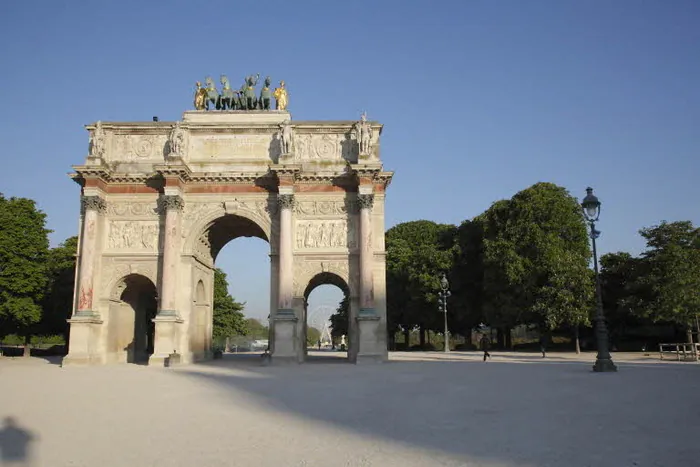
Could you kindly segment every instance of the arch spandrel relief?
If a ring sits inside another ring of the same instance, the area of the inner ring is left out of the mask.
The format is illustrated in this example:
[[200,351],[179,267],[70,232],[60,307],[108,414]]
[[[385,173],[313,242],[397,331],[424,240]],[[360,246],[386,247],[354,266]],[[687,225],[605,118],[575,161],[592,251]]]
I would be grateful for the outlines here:
[[298,297],[302,297],[310,281],[317,275],[324,272],[329,272],[335,274],[342,279],[349,285],[351,295],[355,291],[357,286],[356,282],[351,279],[348,260],[329,260],[325,261],[319,260],[300,260],[294,263],[293,294]]

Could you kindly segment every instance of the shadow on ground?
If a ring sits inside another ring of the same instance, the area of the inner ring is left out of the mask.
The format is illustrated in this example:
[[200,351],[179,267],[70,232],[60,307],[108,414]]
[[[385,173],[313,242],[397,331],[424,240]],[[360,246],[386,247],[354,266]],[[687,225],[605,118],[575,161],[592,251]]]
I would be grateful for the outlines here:
[[[228,358],[204,365],[181,367],[175,371],[181,375],[216,383],[236,401],[234,388],[255,396],[259,402],[278,411],[339,427],[365,436],[399,442],[417,448],[436,450],[461,459],[482,459],[518,465],[559,466],[645,466],[693,464],[700,455],[700,450],[693,436],[700,428],[700,368],[624,364],[618,373],[595,374],[590,371],[591,362],[568,361],[569,365],[539,364],[534,358],[527,364],[504,362],[493,364],[472,360],[407,361],[365,366],[325,364],[262,368],[259,355],[245,358]],[[240,370],[265,377],[251,378]]]

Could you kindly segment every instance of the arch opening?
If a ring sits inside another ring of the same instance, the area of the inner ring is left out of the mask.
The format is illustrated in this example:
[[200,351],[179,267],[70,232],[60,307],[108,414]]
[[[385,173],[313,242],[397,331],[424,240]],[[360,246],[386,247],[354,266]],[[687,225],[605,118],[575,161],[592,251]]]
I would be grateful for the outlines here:
[[117,283],[116,287],[119,299],[110,307],[109,324],[108,331],[111,335],[110,343],[114,348],[110,349],[121,357],[118,359],[131,363],[145,364],[154,351],[155,326],[152,320],[156,315],[158,306],[157,289],[151,280],[139,274],[131,274],[126,276]]
[[215,261],[222,248],[227,245],[230,241],[240,237],[253,237],[261,239],[269,243],[269,239],[264,230],[255,222],[245,217],[231,214],[227,214],[213,221],[205,230],[204,234],[210,246],[212,259]]
[[304,360],[310,362],[350,361],[349,302],[349,287],[345,280],[338,275],[330,272],[321,272],[311,279],[304,291],[304,302],[303,317],[306,343]]

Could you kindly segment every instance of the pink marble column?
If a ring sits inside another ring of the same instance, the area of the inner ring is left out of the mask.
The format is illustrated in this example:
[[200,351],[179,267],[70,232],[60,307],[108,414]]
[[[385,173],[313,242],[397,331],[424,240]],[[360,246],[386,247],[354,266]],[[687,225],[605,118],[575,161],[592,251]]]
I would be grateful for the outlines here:
[[180,249],[181,227],[180,215],[184,205],[183,199],[178,195],[166,195],[161,200],[161,206],[165,211],[165,235],[164,239],[161,283],[159,316],[178,316],[176,306],[177,268],[177,261]]
[[373,260],[372,234],[371,211],[374,200],[374,195],[370,194],[359,194],[358,200],[360,211],[360,242],[359,246],[360,286],[360,315],[374,315],[373,284],[372,264]]
[[81,240],[79,275],[78,302],[77,310],[74,316],[93,316],[96,314],[93,307],[93,299],[94,267],[96,259],[98,218],[100,213],[104,212],[106,208],[106,203],[101,197],[93,195],[81,197],[81,209],[84,213]]
[[293,314],[292,304],[293,290],[293,267],[292,210],[294,203],[294,194],[280,194],[278,197],[278,205],[280,213],[279,252],[279,279],[278,314]]

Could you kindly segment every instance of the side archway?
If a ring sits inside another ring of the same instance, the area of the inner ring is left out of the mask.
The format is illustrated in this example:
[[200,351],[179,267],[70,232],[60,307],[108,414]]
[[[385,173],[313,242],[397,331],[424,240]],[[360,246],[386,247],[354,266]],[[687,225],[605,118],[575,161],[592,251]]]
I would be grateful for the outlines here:
[[149,356],[154,352],[154,334],[155,328],[152,320],[156,316],[158,305],[157,290],[153,281],[144,275],[138,274],[128,274],[117,281],[110,294],[110,303],[107,320],[107,341],[108,353],[115,361],[131,363],[147,363]]

